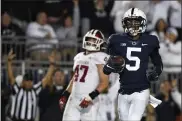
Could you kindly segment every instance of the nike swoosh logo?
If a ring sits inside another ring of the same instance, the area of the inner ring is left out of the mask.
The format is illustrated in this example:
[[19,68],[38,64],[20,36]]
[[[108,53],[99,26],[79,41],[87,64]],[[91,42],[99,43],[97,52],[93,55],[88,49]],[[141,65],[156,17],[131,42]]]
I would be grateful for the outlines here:
[[147,44],[143,44],[142,42],[142,46],[149,45]]
[[115,69],[107,65],[105,66],[112,69]]

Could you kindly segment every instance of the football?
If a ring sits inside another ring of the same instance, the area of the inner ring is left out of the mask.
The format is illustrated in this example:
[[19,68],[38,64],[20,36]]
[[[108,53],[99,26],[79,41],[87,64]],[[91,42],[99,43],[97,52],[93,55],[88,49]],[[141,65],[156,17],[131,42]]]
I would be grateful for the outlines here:
[[125,62],[125,59],[121,56],[112,56],[110,57],[112,65],[115,66],[119,66],[117,67],[124,66]]

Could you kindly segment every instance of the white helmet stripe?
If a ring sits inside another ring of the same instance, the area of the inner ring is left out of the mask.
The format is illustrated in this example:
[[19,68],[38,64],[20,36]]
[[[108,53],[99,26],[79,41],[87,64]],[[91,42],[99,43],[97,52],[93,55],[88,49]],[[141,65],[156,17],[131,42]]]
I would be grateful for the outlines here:
[[97,31],[98,30],[94,30],[93,35],[96,35]]

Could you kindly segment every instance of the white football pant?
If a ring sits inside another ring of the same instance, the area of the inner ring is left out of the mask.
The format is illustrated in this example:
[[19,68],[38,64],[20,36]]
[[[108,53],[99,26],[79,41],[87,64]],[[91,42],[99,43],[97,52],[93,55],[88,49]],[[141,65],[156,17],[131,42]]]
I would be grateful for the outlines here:
[[150,93],[149,89],[147,89],[142,91],[139,93],[140,92],[136,92],[130,95],[126,95],[125,93],[125,95],[119,94],[118,97],[118,110],[120,121],[140,121],[145,110],[147,105],[148,105],[149,101]]
[[76,96],[78,97],[74,96],[73,98],[71,95],[66,105],[63,116],[63,120],[61,121],[81,121],[79,120],[84,121],[95,121],[97,116],[98,110],[98,102],[99,102],[97,98],[95,100],[94,98],[93,104],[86,108],[81,108],[79,105],[84,97],[85,96]]

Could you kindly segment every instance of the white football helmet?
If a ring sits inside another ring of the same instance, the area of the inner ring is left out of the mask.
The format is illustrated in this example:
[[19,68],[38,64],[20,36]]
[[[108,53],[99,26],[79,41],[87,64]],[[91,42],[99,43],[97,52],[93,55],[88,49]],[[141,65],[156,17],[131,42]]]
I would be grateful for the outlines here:
[[144,33],[146,29],[146,27],[147,19],[145,13],[141,10],[137,8],[131,8],[127,11],[126,11],[122,19],[122,25],[124,29],[125,33],[129,33],[131,36],[135,36],[139,34],[140,33]]
[[88,31],[83,38],[82,48],[89,51],[101,51],[101,49],[104,49],[102,47],[106,42],[104,38],[104,36],[102,32],[98,30],[94,29],[93,29],[89,31]]

